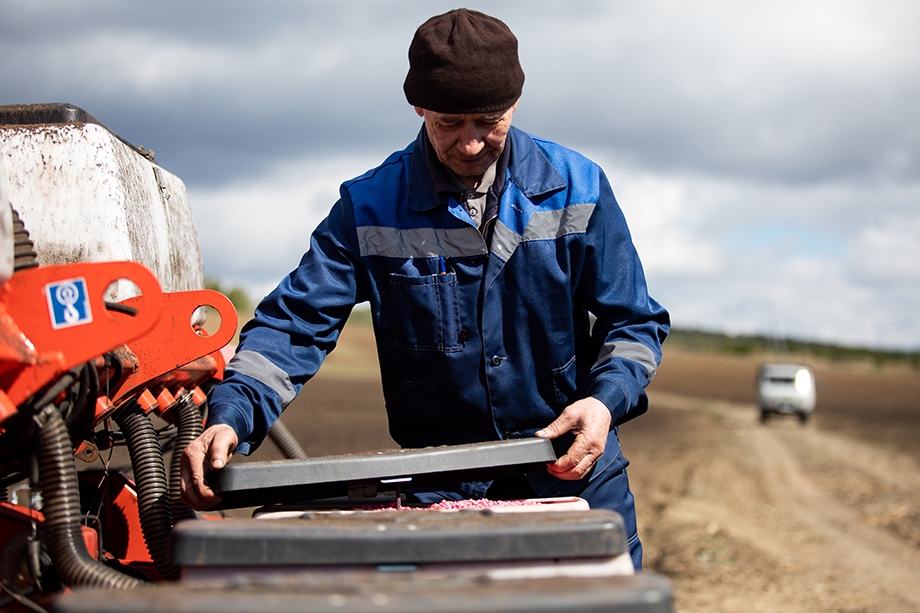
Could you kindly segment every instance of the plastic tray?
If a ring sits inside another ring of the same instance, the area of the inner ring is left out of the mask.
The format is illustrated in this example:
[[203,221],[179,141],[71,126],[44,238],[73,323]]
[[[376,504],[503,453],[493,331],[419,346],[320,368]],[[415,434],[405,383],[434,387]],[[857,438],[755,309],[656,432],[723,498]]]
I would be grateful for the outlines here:
[[236,508],[346,496],[350,498],[373,498],[380,489],[393,490],[398,483],[407,486],[445,485],[467,481],[486,480],[515,476],[540,468],[557,459],[550,440],[541,438],[531,438],[453,446],[379,451],[360,454],[293,460],[231,464],[211,476],[212,485],[223,499],[216,509]]

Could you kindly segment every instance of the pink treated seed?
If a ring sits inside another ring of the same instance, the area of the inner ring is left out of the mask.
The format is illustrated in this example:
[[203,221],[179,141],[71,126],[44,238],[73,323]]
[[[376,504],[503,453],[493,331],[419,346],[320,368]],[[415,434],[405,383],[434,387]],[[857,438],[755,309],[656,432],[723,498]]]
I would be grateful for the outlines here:
[[477,500],[462,500],[458,501],[446,500],[433,504],[427,507],[401,507],[395,504],[381,505],[366,505],[361,507],[362,510],[377,511],[416,510],[458,510],[481,509],[500,507],[531,506],[540,504],[540,501],[526,500],[496,501],[485,499]]

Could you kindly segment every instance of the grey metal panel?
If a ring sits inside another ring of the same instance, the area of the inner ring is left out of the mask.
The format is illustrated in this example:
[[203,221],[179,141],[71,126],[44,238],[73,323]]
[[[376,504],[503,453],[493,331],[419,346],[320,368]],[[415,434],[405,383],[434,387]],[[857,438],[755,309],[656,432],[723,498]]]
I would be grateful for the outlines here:
[[488,511],[450,512],[408,510],[400,512],[360,512],[353,514],[305,513],[301,519],[216,521],[185,521],[176,526],[173,539],[172,559],[174,563],[185,566],[225,566],[244,567],[409,564],[615,557],[627,551],[624,523],[619,514],[608,510],[526,513],[495,513]]
[[530,438],[513,440],[417,449],[389,450],[342,456],[331,456],[301,460],[288,460],[231,464],[211,476],[212,485],[223,499],[218,508],[236,508],[349,495],[349,488],[370,485],[372,493],[377,486],[400,479],[407,486],[443,485],[465,481],[493,479],[517,475],[539,468],[557,459],[549,439]]
[[436,581],[409,573],[367,573],[360,575],[302,577],[294,583],[280,578],[274,583],[237,585],[230,589],[196,588],[174,584],[126,590],[83,589],[65,595],[53,606],[56,613],[219,613],[302,613],[364,613],[368,611],[410,613],[432,612],[451,613],[673,613],[673,599],[669,583],[661,576],[647,573],[630,576],[594,578],[568,578],[496,581],[483,577],[449,577]]

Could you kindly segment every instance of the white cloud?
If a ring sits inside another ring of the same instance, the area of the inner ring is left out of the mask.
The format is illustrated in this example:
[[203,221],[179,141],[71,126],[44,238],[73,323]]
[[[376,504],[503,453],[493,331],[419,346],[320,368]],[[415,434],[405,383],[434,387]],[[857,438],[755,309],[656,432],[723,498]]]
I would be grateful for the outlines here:
[[[231,40],[207,41],[175,37],[163,31],[139,32],[102,30],[80,41],[79,56],[81,61],[75,65],[60,62],[61,47],[35,48],[36,61],[61,85],[93,90],[110,95],[117,93],[151,99],[155,102],[167,103],[189,95],[219,97],[234,96],[226,102],[235,106],[252,100],[263,101],[267,93],[292,95],[310,88],[312,84],[333,80],[355,62],[355,50],[336,40],[304,42],[292,32],[278,38],[270,37],[243,45]],[[279,105],[291,104],[295,100],[277,99]]]
[[[563,21],[551,13],[536,11],[524,20],[530,29],[522,39],[522,55],[536,66],[529,71],[522,113],[531,113],[527,106],[540,103],[544,125],[532,129],[558,139],[575,137],[577,146],[595,145],[602,139],[624,159],[630,159],[648,168],[709,172],[798,182],[864,175],[916,172],[920,141],[909,127],[920,122],[920,110],[915,102],[920,94],[920,41],[910,25],[920,21],[920,8],[908,2],[808,2],[745,3],[667,1],[603,5],[604,11],[573,10]],[[554,44],[544,44],[551,31]],[[535,36],[542,26],[545,36]]]
[[310,235],[338,199],[338,188],[342,182],[360,174],[380,162],[370,157],[355,156],[335,158],[309,158],[284,162],[260,177],[244,182],[232,182],[217,188],[201,189],[189,188],[189,194],[201,243],[206,274],[232,285],[242,285],[255,299],[264,296],[287,274],[297,266],[302,255],[309,247]]
[[918,284],[920,280],[920,206],[909,216],[899,215],[880,218],[874,223],[863,228],[854,238],[848,258],[854,272],[854,276],[865,282],[882,282],[886,284]]
[[640,255],[647,276],[682,275],[695,276],[716,274],[723,267],[717,247],[698,228],[699,211],[693,211],[694,206],[701,204],[700,199],[692,197],[689,193],[695,187],[678,178],[651,174],[631,175],[629,171],[622,171],[614,190],[629,224],[634,243]]
[[[519,127],[583,151],[602,163],[628,220],[654,295],[671,310],[676,323],[747,332],[776,331],[830,340],[920,348],[920,325],[913,312],[920,301],[920,85],[920,4],[907,0],[777,0],[768,3],[721,0],[654,0],[638,2],[520,0],[497,3],[475,0],[467,6],[502,17],[518,35],[527,82],[515,122]],[[97,0],[89,11],[73,3],[0,1],[0,79],[4,104],[62,100],[79,104],[125,136],[156,150],[159,161],[187,183],[209,273],[262,295],[296,264],[313,228],[336,199],[338,183],[359,174],[411,140],[418,123],[401,94],[408,43],[417,25],[431,15],[455,7],[450,2],[301,2],[229,3],[216,13],[212,4],[169,0],[158,6]]]
[[783,184],[686,173],[654,173],[604,162],[603,156],[593,156],[603,164],[628,220],[654,296],[668,308],[676,325],[748,333],[779,334],[824,341],[907,348],[920,346],[920,322],[912,315],[920,301],[920,199],[920,183],[834,182],[813,185]]

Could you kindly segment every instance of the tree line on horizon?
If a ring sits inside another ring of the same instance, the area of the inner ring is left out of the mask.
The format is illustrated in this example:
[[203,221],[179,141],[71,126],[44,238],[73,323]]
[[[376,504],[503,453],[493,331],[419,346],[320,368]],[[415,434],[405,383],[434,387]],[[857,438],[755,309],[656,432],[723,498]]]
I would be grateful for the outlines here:
[[722,332],[690,328],[673,328],[667,340],[667,345],[695,351],[727,353],[741,355],[749,355],[761,353],[784,354],[791,356],[809,356],[836,361],[869,361],[880,367],[888,365],[903,364],[920,371],[920,350],[910,351],[837,344],[793,338],[762,335],[733,335]]

